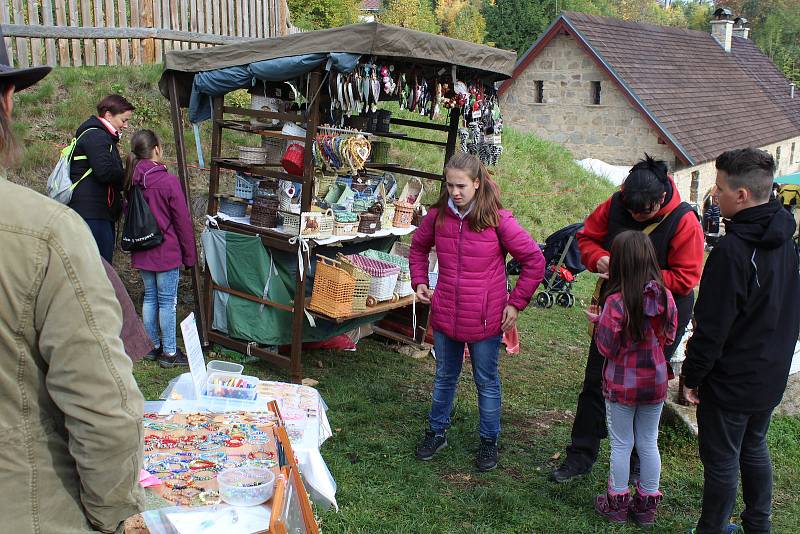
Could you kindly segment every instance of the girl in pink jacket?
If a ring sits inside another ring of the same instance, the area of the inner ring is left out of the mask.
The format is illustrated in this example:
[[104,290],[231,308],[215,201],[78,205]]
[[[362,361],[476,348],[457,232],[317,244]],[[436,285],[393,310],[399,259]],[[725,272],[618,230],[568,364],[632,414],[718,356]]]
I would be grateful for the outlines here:
[[[415,453],[419,460],[429,460],[448,443],[445,434],[450,424],[450,414],[463,362],[464,346],[468,345],[479,402],[480,434],[481,442],[476,459],[476,467],[481,471],[491,470],[497,465],[497,442],[500,430],[501,387],[498,371],[499,348],[503,332],[513,328],[519,312],[526,307],[543,277],[545,261],[537,244],[500,203],[499,189],[477,157],[459,152],[449,160],[445,168],[446,186],[440,198],[423,220],[413,239],[410,254],[412,284],[420,301],[430,304],[436,363],[432,408],[429,417],[429,428]],[[523,267],[518,282],[509,297],[506,284],[505,257],[509,252]],[[439,263],[439,274],[435,292],[428,288],[428,254],[434,245]]]

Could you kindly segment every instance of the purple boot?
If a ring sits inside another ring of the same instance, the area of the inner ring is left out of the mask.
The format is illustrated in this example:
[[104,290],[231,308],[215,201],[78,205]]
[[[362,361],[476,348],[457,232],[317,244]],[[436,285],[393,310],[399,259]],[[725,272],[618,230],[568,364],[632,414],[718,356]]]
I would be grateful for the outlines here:
[[661,492],[657,492],[653,494],[647,494],[642,492],[641,488],[637,486],[637,493],[633,498],[630,507],[630,513],[632,518],[635,523],[641,526],[652,526],[655,522],[657,508],[663,496]]
[[595,510],[612,522],[617,523],[625,523],[628,517],[631,500],[630,492],[626,492],[621,494],[614,494],[607,492],[606,494],[598,495],[595,500]]

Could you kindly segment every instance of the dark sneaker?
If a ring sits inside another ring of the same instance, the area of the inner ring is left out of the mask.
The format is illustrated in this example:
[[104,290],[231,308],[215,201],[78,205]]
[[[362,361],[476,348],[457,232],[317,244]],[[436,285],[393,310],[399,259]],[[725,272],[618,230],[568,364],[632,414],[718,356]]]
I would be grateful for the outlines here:
[[551,477],[552,480],[559,483],[565,483],[577,477],[583,476],[591,470],[591,466],[581,466],[569,461],[564,461],[557,469],[552,472]]
[[159,365],[163,368],[171,368],[177,366],[188,366],[189,364],[188,359],[184,353],[182,352],[180,348],[177,348],[176,353],[172,355],[164,353],[158,358]]
[[148,360],[149,361],[156,361],[161,356],[162,352],[160,348],[160,347],[156,348],[155,348],[150,351],[145,355],[144,354],[144,359]]
[[611,495],[607,493],[602,495],[597,496],[595,500],[595,510],[613,523],[625,523],[628,517],[631,498],[630,493],[626,493],[617,495]]
[[476,457],[475,462],[478,471],[485,472],[494,469],[497,465],[498,448],[496,439],[486,438],[482,438]]
[[418,445],[416,449],[416,458],[425,461],[431,460],[436,453],[444,448],[448,445],[445,433],[438,434],[431,430],[427,430],[423,439]]

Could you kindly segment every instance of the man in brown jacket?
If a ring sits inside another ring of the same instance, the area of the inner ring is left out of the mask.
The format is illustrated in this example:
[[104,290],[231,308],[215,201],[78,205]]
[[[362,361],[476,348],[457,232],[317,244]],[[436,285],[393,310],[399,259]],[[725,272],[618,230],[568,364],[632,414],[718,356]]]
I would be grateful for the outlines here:
[[[142,461],[142,429],[143,399],[133,379],[131,360],[125,355],[120,337],[121,312],[90,231],[80,217],[70,209],[34,191],[0,178],[0,389],[0,531],[16,534],[45,533],[121,532],[124,519],[142,510],[143,495],[137,480]],[[18,158],[19,148],[12,135],[11,115],[13,92],[28,87],[46,75],[50,68],[10,69],[4,47],[0,45],[0,174]]]

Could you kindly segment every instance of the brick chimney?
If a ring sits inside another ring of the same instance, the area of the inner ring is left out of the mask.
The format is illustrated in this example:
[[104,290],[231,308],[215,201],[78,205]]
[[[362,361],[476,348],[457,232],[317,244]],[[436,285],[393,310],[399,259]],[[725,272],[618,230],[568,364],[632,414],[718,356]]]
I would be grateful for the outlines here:
[[731,47],[734,23],[731,19],[732,13],[729,9],[721,7],[716,9],[713,15],[715,19],[711,21],[711,34],[721,47],[727,52],[731,52]]
[[740,37],[746,39],[750,38],[749,37],[750,28],[747,27],[748,21],[745,17],[737,17],[734,19],[733,36]]

